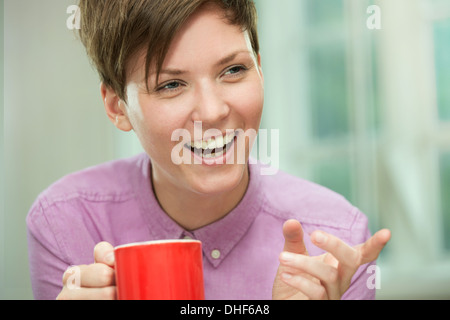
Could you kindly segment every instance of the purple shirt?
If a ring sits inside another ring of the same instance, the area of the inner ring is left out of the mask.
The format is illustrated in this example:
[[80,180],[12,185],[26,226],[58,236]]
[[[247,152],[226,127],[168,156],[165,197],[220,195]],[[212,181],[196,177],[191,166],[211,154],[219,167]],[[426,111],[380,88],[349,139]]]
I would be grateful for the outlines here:
[[[93,249],[98,242],[106,241],[115,246],[129,243],[165,239],[178,239],[189,237],[202,241],[205,288],[206,299],[259,300],[271,299],[272,286],[279,263],[278,257],[285,245],[281,227],[286,220],[293,218],[301,221],[305,234],[305,243],[310,255],[323,254],[322,250],[312,245],[308,235],[318,229],[334,234],[350,245],[361,244],[370,237],[366,217],[341,196],[323,187],[282,172],[272,176],[260,175],[261,164],[250,165],[250,182],[247,192],[238,206],[221,220],[192,232],[186,231],[171,219],[160,207],[154,194],[151,179],[151,161],[145,153],[131,158],[110,162],[69,175],[52,185],[40,195],[33,205],[27,218],[30,269],[33,292],[36,299],[55,299],[62,288],[62,275],[69,266],[93,263]],[[342,299],[373,299],[376,293],[365,284],[371,275],[364,265],[360,268],[353,278],[352,285]]]

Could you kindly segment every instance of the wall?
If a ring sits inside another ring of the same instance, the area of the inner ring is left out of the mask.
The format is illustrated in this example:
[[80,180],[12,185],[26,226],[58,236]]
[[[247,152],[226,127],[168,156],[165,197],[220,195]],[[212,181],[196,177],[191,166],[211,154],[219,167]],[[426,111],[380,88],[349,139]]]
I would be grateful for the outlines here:
[[83,47],[73,32],[66,27],[66,21],[70,15],[65,12],[69,5],[77,3],[77,0],[5,0],[4,7],[5,16],[4,21],[5,32],[4,47],[4,99],[5,105],[2,131],[4,135],[5,173],[5,214],[2,223],[4,253],[0,257],[4,282],[0,287],[0,298],[17,299],[32,298],[30,287],[28,267],[25,218],[30,207],[39,193],[56,180],[71,172],[128,154],[126,145],[130,145],[129,136],[118,132],[106,117],[100,95],[99,81],[87,58]]

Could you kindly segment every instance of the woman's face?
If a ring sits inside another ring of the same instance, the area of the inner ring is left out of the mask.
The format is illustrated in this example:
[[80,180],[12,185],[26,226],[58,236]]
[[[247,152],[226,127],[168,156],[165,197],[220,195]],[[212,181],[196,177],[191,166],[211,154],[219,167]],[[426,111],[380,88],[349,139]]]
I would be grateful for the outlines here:
[[[241,135],[249,130],[258,131],[263,108],[263,76],[261,71],[259,57],[255,57],[247,33],[222,18],[223,13],[216,7],[207,6],[201,9],[192,16],[175,36],[162,67],[158,83],[151,72],[148,82],[150,91],[146,90],[144,63],[145,53],[141,57],[134,71],[129,73],[127,89],[128,102],[125,109],[127,118],[152,162],[152,168],[154,183],[190,191],[198,194],[209,195],[229,192],[246,181],[247,177],[248,143],[237,143],[236,132],[240,131]],[[172,141],[172,135],[181,129],[185,133],[190,133],[188,139]],[[222,153],[220,149],[213,153],[207,147],[211,148],[214,141],[218,149],[228,141],[228,150]],[[174,162],[174,155],[187,157],[191,160],[180,164]],[[222,134],[215,139],[209,139],[212,131],[208,129],[216,129]],[[245,155],[245,164],[238,160],[238,155]]]

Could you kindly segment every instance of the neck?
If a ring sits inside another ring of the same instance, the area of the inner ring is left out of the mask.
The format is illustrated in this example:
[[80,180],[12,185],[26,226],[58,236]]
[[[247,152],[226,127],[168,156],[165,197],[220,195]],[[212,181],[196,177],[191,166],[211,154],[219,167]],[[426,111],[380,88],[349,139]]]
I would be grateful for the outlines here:
[[233,190],[215,194],[201,194],[170,183],[164,183],[154,178],[153,173],[152,175],[154,192],[159,203],[163,210],[178,224],[186,230],[193,231],[210,224],[223,218],[237,206],[244,196],[248,186],[249,180],[249,173],[247,168],[239,184]]

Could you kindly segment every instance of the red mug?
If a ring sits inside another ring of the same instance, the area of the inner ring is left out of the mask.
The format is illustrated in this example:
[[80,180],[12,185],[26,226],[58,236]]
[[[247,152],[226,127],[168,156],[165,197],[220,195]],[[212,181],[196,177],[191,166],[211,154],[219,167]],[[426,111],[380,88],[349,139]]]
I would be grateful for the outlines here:
[[115,248],[115,271],[118,300],[204,300],[204,290],[202,256],[201,242],[194,240],[160,240],[119,246]]

